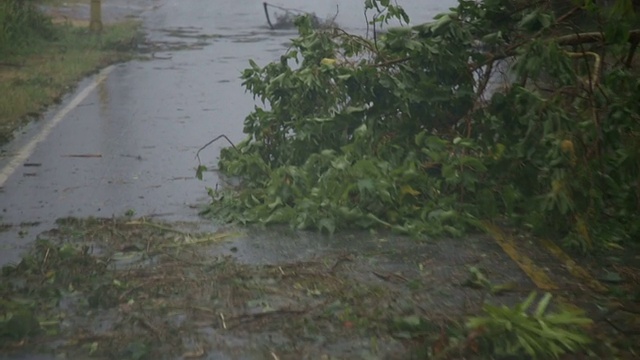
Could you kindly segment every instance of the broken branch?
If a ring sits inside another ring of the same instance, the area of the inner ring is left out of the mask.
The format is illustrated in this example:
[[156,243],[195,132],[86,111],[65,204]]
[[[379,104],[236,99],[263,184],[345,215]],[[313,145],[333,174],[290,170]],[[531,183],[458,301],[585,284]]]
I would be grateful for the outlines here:
[[224,138],[231,146],[231,147],[237,151],[239,151],[235,145],[226,135],[222,134],[207,143],[199,149],[198,150],[196,154],[196,158],[198,159],[199,164],[201,164],[200,158],[199,157],[199,153],[213,143],[222,138]]

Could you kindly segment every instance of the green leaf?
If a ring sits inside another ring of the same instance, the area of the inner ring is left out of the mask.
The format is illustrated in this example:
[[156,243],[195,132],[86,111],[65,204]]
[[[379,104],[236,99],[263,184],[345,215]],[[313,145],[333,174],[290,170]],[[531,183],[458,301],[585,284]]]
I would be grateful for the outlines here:
[[542,316],[546,311],[549,304],[551,300],[552,296],[550,293],[545,293],[543,297],[539,302],[537,306],[536,310],[534,314],[537,317],[542,317]]
[[451,24],[452,20],[453,20],[450,14],[443,14],[443,15],[439,17],[435,23],[431,26],[431,31],[436,35],[438,35],[445,31],[447,27]]
[[327,218],[322,218],[318,223],[318,229],[321,231],[326,230],[329,234],[333,234],[335,231],[336,227],[335,222],[333,219]]
[[199,165],[196,170],[196,178],[199,180],[203,180],[203,172],[205,172],[207,171],[207,167],[203,165]]
[[369,192],[373,192],[375,189],[375,184],[372,178],[367,178],[365,179],[361,179],[357,181],[358,190],[360,193]]
[[278,196],[274,201],[268,204],[268,206],[270,209],[274,209],[279,206],[282,206],[283,204],[281,197]]

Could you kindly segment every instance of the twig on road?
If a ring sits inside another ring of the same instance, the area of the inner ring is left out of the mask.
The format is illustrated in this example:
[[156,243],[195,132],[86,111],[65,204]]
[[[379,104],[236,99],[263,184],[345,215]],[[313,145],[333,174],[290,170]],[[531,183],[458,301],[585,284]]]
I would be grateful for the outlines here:
[[76,158],[102,158],[102,154],[70,154],[66,155],[63,155],[63,157]]
[[235,145],[226,135],[222,134],[207,143],[199,149],[198,150],[196,154],[196,158],[198,159],[199,166],[201,163],[201,159],[200,161],[199,153],[213,143],[222,138],[224,138],[235,150],[239,152],[239,151]]

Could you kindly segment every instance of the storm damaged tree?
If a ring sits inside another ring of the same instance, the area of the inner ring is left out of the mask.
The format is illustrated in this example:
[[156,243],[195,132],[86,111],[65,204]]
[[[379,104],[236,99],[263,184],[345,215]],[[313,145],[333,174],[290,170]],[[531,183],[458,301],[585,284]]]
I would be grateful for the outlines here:
[[[244,123],[245,140],[221,153],[220,170],[240,185],[210,191],[213,201],[208,212],[229,222],[290,223],[294,227],[332,232],[346,227],[385,228],[412,234],[459,235],[488,221],[506,221],[554,235],[585,248],[638,238],[640,222],[640,79],[636,51],[640,36],[638,17],[631,0],[619,0],[608,7],[592,1],[460,0],[457,7],[427,23],[409,27],[409,15],[388,0],[366,0],[365,6],[374,16],[365,37],[337,29],[313,30],[310,18],[298,18],[299,36],[279,61],[261,67],[253,61],[243,74],[245,88],[265,104],[248,115]],[[398,19],[404,26],[390,26]]]

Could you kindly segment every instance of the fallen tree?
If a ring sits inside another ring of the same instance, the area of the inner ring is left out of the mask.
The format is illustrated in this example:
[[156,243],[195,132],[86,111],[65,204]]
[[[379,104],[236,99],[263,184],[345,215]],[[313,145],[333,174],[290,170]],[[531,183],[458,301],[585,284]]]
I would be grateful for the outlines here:
[[372,22],[374,37],[361,37],[338,29],[314,30],[310,18],[297,19],[300,35],[280,60],[262,67],[253,62],[243,74],[245,88],[266,105],[255,109],[244,121],[245,141],[222,151],[219,167],[223,173],[240,181],[240,186],[210,191],[213,201],[208,213],[228,221],[278,223],[330,232],[346,227],[385,228],[414,234],[459,235],[485,221],[506,221],[560,237],[584,248],[638,238],[640,201],[640,83],[633,57],[638,43],[638,18],[628,0],[619,0],[613,9],[604,9],[587,2],[559,14],[550,1],[460,1],[458,7],[427,24],[389,28],[381,35],[375,29],[395,18],[408,23],[407,13],[387,1],[365,1],[366,7],[377,12]]

